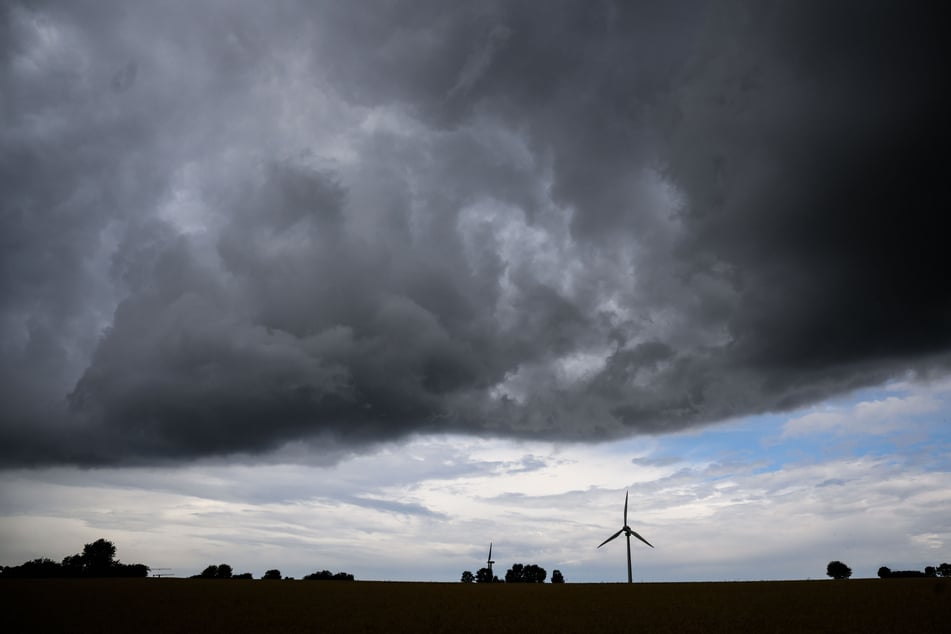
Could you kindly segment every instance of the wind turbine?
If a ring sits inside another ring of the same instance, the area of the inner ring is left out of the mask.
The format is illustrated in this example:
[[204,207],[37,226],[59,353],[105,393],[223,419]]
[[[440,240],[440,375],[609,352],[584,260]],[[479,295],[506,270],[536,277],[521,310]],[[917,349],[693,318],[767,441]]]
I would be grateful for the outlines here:
[[627,521],[628,497],[628,491],[625,495],[624,516],[624,523],[621,529],[607,539],[598,546],[598,549],[616,538],[624,532],[627,540],[627,563],[628,583],[632,583],[631,551],[630,540],[632,535],[652,548],[654,548],[649,542],[636,532],[629,527]]
[[492,544],[490,541],[490,546],[488,555],[487,559],[487,563],[489,582],[495,581],[494,580],[493,570],[492,565],[496,562],[492,558]]

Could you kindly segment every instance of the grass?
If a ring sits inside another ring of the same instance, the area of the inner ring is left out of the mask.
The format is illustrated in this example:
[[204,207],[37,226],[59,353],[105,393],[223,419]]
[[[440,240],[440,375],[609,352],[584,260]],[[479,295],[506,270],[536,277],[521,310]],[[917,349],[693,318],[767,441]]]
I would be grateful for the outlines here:
[[207,580],[145,579],[108,580],[0,580],[3,631],[12,634],[22,632],[499,632],[940,632],[951,631],[951,579],[920,579],[717,583],[611,584],[497,584]]

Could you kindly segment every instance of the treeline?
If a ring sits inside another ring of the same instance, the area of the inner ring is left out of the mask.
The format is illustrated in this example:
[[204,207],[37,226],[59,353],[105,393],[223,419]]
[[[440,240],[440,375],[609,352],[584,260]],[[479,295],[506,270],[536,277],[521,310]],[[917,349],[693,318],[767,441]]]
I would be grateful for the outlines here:
[[[516,563],[505,573],[504,583],[543,583],[547,577],[547,570],[535,564],[524,565],[520,563]],[[480,568],[475,575],[469,570],[463,572],[460,580],[464,583],[502,583],[499,577],[494,575],[488,567]],[[551,583],[564,583],[565,581],[561,571],[555,569],[552,574]]]
[[[18,566],[0,566],[0,578],[91,578],[114,577],[147,577],[151,568],[141,563],[125,564],[115,558],[116,548],[113,543],[104,539],[100,539],[85,545],[81,553],[65,557],[60,563],[48,558],[38,558],[24,563]],[[216,579],[254,579],[250,572],[235,574],[232,567],[225,563],[208,566],[199,574],[191,578]],[[346,572],[333,573],[327,570],[321,570],[305,576],[305,580],[354,581],[354,575]],[[265,572],[261,579],[268,580],[293,579],[292,577],[283,577],[278,569],[272,569]]]
[[352,574],[344,572],[331,573],[327,569],[304,576],[304,580],[322,580],[345,581],[353,581],[354,577]]
[[3,566],[0,573],[3,578],[90,578],[113,577],[146,577],[150,568],[143,564],[124,564],[115,559],[116,547],[109,541],[100,538],[94,542],[85,545],[82,553],[67,556],[60,563],[48,558],[40,558],[29,561],[17,566]]
[[878,576],[883,579],[888,578],[911,578],[934,577],[951,577],[951,564],[947,563],[943,563],[938,566],[927,566],[923,571],[915,570],[892,570],[885,566],[880,567],[878,571]]
[[[223,563],[216,565],[209,565],[200,574],[191,576],[195,579],[254,579],[252,573],[248,572],[234,574],[233,569],[229,564]],[[332,573],[328,570],[321,570],[305,576],[304,580],[354,581],[354,574],[343,572]],[[272,568],[264,573],[261,580],[278,580],[285,579],[293,581],[293,577],[282,577],[280,570]]]

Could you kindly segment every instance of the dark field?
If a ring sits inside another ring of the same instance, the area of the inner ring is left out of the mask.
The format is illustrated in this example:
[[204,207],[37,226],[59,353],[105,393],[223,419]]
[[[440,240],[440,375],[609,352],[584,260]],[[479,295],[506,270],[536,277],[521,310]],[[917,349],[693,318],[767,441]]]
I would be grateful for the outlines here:
[[27,632],[617,632],[951,632],[951,579],[918,579],[725,583],[484,585],[453,583],[423,583],[140,579],[110,580],[0,580],[1,630],[9,634]]

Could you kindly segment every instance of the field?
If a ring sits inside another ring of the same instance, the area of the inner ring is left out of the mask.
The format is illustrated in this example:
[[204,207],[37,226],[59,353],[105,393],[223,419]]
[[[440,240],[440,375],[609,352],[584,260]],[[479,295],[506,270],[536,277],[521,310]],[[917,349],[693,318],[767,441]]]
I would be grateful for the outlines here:
[[951,631],[951,579],[921,579],[713,583],[569,584],[563,585],[285,581],[130,579],[122,580],[0,580],[1,629],[6,633],[33,632],[491,632],[944,632]]

